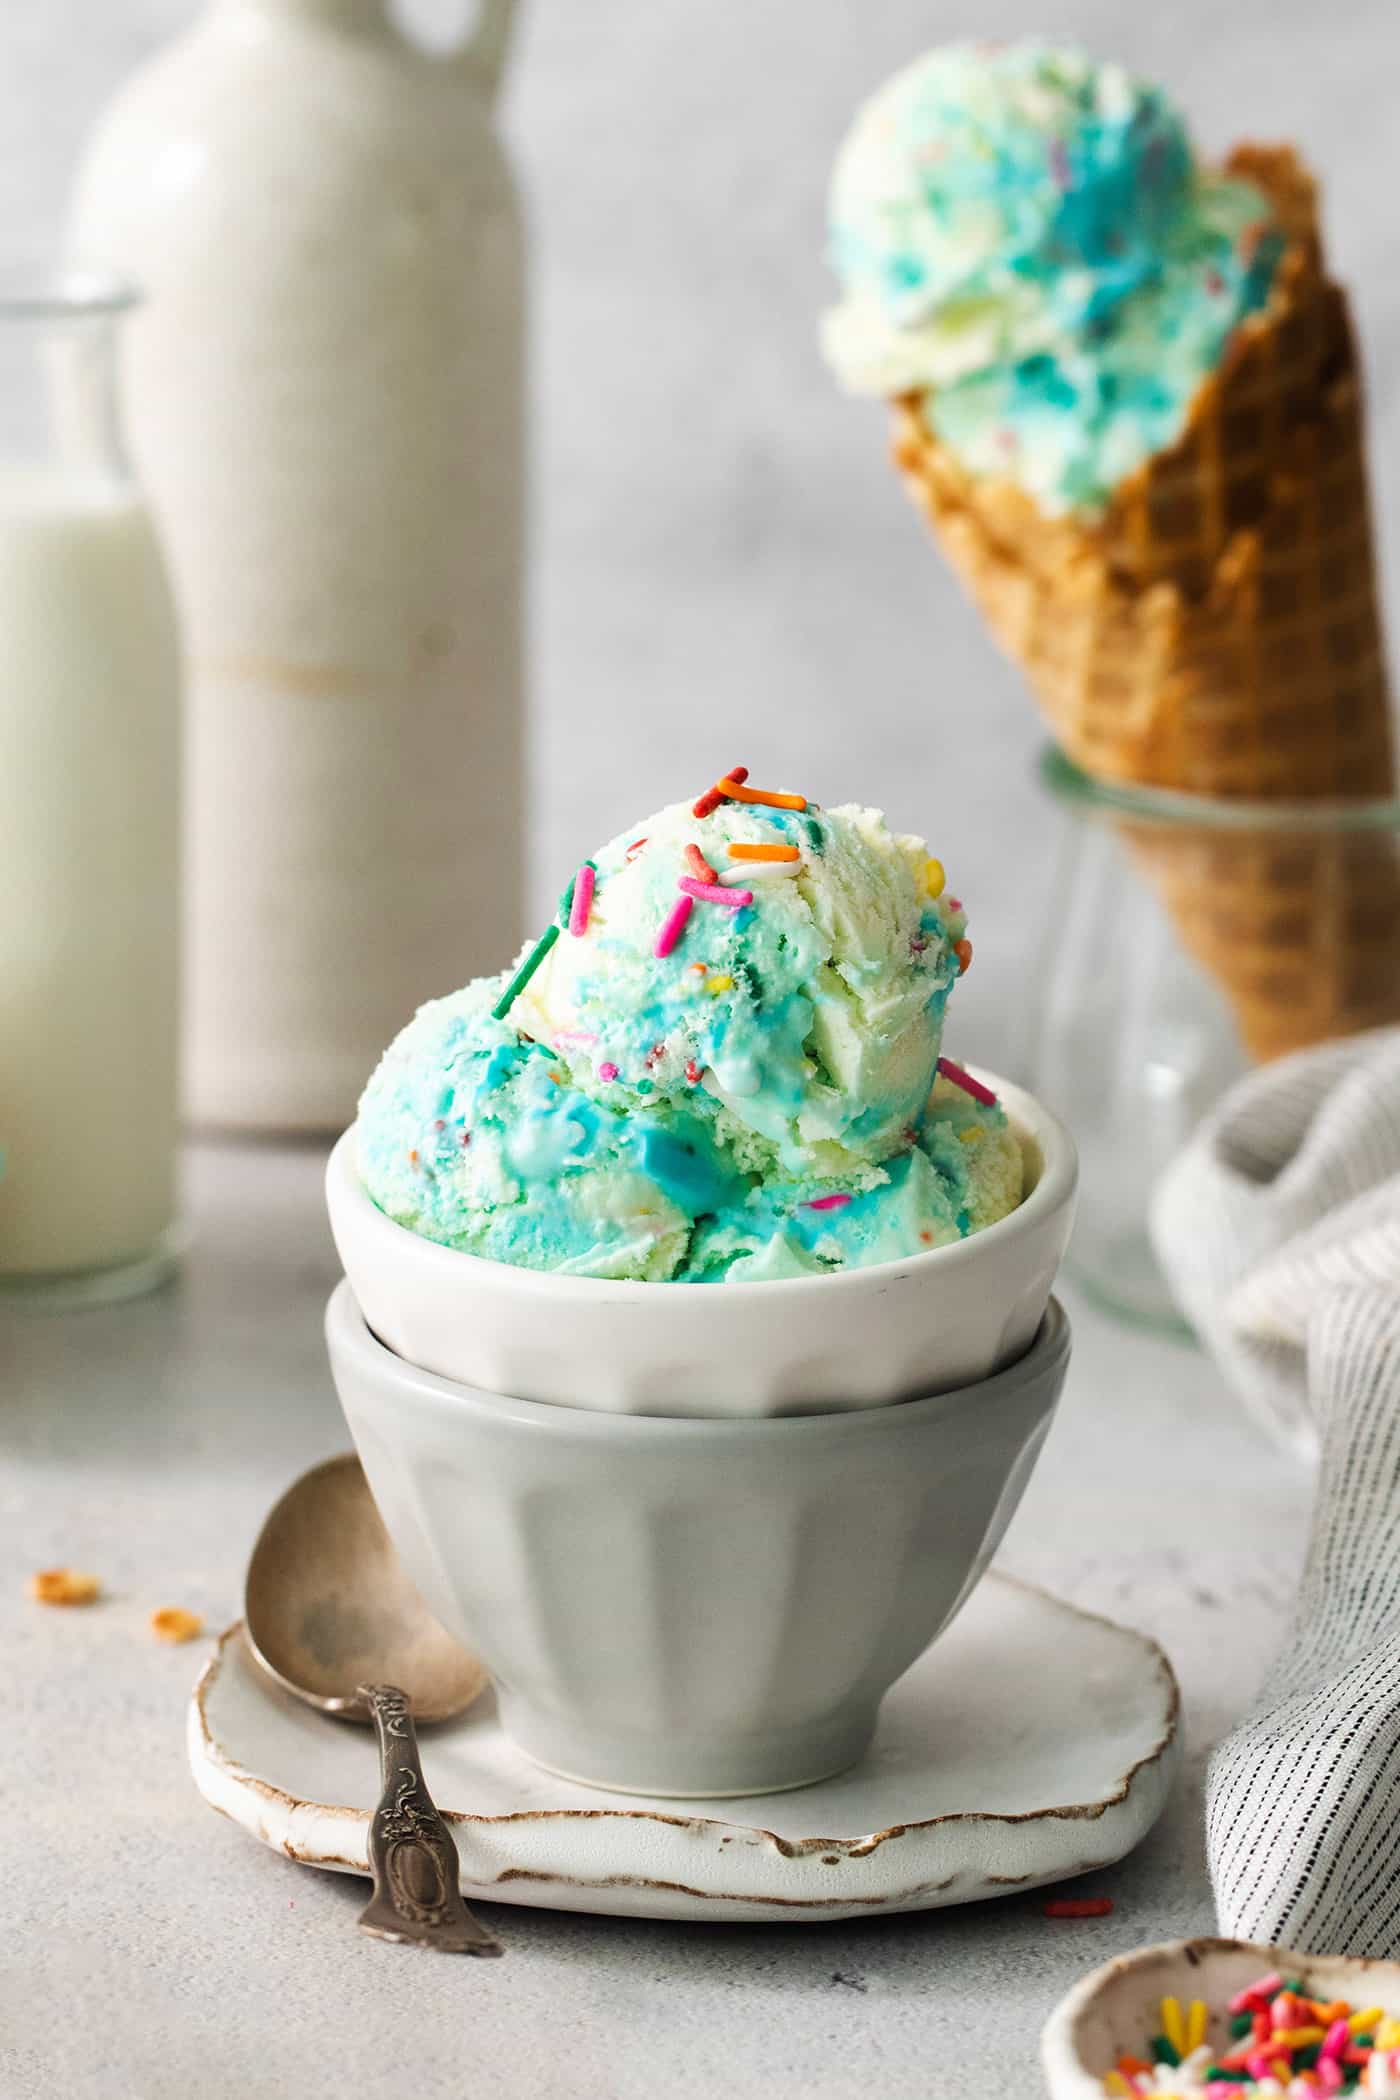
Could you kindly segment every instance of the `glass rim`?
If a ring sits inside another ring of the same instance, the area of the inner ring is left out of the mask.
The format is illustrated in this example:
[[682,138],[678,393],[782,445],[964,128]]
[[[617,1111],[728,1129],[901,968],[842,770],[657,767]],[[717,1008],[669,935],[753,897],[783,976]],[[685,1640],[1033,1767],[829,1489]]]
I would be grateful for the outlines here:
[[1304,831],[1309,832],[1400,832],[1400,796],[1368,798],[1320,798],[1312,800],[1214,797],[1161,788],[1098,780],[1075,765],[1055,743],[1043,746],[1037,764],[1039,779],[1058,803],[1087,811],[1122,816],[1157,825],[1211,829],[1222,832]]
[[94,267],[8,259],[0,262],[0,321],[79,322],[116,316],[140,305],[143,295],[137,283],[120,273]]

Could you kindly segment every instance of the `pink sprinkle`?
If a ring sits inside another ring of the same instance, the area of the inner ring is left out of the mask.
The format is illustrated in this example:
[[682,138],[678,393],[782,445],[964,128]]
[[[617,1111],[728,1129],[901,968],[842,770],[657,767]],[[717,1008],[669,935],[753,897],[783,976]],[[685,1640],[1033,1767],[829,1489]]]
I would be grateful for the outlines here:
[[620,1067],[612,1061],[603,1061],[597,1068],[597,1073],[600,1080],[609,1083],[617,1079],[620,1075]]
[[937,1063],[937,1071],[978,1102],[990,1106],[996,1105],[997,1098],[994,1092],[975,1079],[962,1068],[948,1059],[940,1057]]
[[570,1045],[591,1046],[599,1040],[595,1032],[581,1030],[557,1031],[554,1041],[556,1047]]
[[1345,2075],[1341,2066],[1333,2057],[1320,2056],[1316,2068],[1319,2080],[1324,2089],[1334,2091],[1340,2090],[1345,2081]]
[[1350,2044],[1351,2037],[1348,2019],[1342,2018],[1333,2023],[1329,2028],[1321,2046],[1319,2067],[1322,2060],[1340,2056]]
[[569,921],[569,933],[575,937],[582,937],[587,929],[596,880],[595,870],[588,862],[580,868],[576,879]]
[[949,895],[945,900],[947,910],[951,913],[960,913],[964,909],[961,900]]
[[682,877],[677,885],[687,898],[723,905],[735,909],[751,904],[753,900],[753,891],[703,883],[691,877]]
[[1230,2002],[1229,2009],[1231,2013],[1267,2009],[1267,2002],[1271,1995],[1281,1989],[1283,1978],[1276,1972],[1270,1972],[1238,1994]]
[[807,1202],[804,1207],[819,1211],[826,1211],[843,1207],[853,1201],[851,1193],[837,1192]]
[[680,940],[693,907],[693,897],[687,893],[679,897],[659,930],[654,947],[654,957],[664,959],[672,952]]

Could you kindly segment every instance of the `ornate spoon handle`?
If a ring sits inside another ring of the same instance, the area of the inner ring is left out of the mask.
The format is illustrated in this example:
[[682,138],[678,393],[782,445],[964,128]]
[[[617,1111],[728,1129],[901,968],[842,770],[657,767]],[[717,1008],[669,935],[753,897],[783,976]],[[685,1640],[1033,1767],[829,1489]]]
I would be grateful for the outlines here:
[[380,1746],[382,1794],[371,1825],[369,1850],[374,1889],[358,1924],[372,1935],[394,1941],[416,1943],[446,1952],[499,1956],[503,1947],[472,1915],[460,1895],[457,1846],[429,1796],[422,1772],[411,1713],[404,1693],[391,1685],[361,1686],[359,1690],[375,1721]]

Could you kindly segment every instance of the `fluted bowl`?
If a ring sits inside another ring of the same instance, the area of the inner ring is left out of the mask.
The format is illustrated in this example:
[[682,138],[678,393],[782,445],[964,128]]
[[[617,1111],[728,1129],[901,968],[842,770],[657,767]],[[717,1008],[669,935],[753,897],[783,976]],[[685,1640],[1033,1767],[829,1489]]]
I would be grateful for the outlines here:
[[1068,1363],[1069,1323],[1053,1299],[1028,1353],[990,1379],[884,1408],[742,1420],[708,1420],[612,1414],[521,1400],[448,1380],[404,1362],[372,1335],[347,1283],[331,1297],[326,1331],[336,1386],[375,1498],[408,1572],[445,1628],[484,1658],[496,1681],[503,1724],[527,1755],[576,1780],[623,1790],[689,1797],[763,1792],[813,1782],[856,1762],[871,1738],[881,1695],[947,1625],[983,1571],[1019,1500],[1053,1415]]

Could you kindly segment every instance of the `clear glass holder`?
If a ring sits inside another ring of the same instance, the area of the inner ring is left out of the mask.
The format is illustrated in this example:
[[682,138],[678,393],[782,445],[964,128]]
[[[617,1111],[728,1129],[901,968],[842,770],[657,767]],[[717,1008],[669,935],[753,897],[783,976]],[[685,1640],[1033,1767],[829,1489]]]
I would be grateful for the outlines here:
[[1060,812],[1058,843],[1032,966],[1019,1063],[1031,1088],[1068,1121],[1081,1150],[1081,1206],[1066,1266],[1091,1296],[1122,1317],[1161,1331],[1188,1333],[1159,1269],[1149,1234],[1150,1196],[1160,1176],[1225,1090],[1255,1062],[1362,1028],[1400,1021],[1400,801],[1289,803],[1216,799],[1101,784],[1049,746],[1039,762],[1040,780]]

